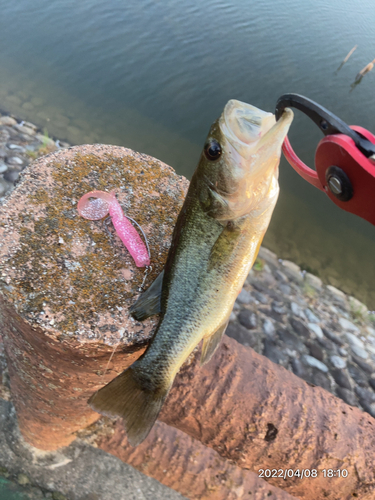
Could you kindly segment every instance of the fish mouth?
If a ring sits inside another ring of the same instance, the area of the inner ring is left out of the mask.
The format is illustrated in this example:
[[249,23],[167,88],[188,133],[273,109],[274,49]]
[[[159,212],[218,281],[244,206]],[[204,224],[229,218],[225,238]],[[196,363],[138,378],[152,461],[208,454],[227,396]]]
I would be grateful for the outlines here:
[[275,117],[272,113],[266,112],[246,103],[236,100],[229,100],[225,107],[219,122],[220,127],[223,134],[234,149],[244,158],[249,158],[253,153],[259,140],[274,126],[276,122]]

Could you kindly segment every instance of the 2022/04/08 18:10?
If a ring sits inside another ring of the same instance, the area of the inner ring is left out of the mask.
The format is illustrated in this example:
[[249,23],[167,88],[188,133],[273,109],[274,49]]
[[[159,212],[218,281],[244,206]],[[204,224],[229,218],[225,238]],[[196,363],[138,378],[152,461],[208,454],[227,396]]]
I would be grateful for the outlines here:
[[288,478],[296,477],[301,479],[306,478],[314,478],[318,477],[319,473],[322,473],[325,478],[341,477],[345,478],[348,477],[348,469],[324,469],[320,471],[316,469],[258,469],[258,476],[267,478],[274,477],[281,477],[285,479]]

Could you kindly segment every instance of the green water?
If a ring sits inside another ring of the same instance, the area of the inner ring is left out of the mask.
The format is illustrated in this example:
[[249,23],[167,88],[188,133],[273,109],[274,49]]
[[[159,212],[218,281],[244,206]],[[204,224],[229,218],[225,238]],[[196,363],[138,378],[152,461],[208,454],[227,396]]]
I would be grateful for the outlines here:
[[33,497],[26,492],[22,487],[0,476],[0,500],[32,500]]
[[[301,93],[323,104],[350,124],[358,124],[375,132],[375,71],[369,73],[352,92],[350,86],[359,70],[375,58],[375,11],[372,0],[357,2],[341,1],[253,0],[209,0],[203,4],[192,0],[139,1],[59,0],[52,2],[45,0],[7,2],[0,0],[0,108],[47,129],[50,134],[75,144],[99,142],[125,146],[154,156],[173,166],[177,172],[190,177],[194,169],[210,124],[219,116],[228,99],[236,98],[273,112],[278,96],[286,92]],[[281,193],[265,243],[281,257],[292,260],[321,276],[324,280],[356,296],[375,309],[375,227],[335,207],[326,196],[303,181],[284,160],[280,167]],[[305,117],[297,116],[289,135],[292,143],[304,161],[312,166],[320,133]],[[346,64],[336,73],[339,64],[354,45],[359,46]]]

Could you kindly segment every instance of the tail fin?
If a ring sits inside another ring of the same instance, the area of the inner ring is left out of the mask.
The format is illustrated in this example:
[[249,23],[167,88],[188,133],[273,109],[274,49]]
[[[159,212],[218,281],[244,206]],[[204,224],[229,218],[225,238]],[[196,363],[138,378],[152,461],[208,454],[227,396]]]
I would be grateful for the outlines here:
[[105,386],[98,391],[90,398],[88,402],[92,409],[105,415],[112,416],[118,416],[123,419],[129,442],[132,446],[136,446],[142,442],[148,435],[156,420],[170,388],[164,389],[147,390],[136,380],[132,368],[130,367]]

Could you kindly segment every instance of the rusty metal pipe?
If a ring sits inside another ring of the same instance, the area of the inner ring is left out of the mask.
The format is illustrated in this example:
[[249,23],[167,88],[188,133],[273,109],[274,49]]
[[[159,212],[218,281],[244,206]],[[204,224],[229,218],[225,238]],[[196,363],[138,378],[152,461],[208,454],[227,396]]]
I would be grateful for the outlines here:
[[[348,405],[320,387],[311,386],[290,372],[230,338],[225,337],[213,359],[203,367],[199,367],[199,352],[195,354],[190,366],[185,366],[177,376],[173,387],[160,416],[160,420],[175,427],[217,451],[221,456],[232,461],[242,468],[258,473],[260,469],[276,470],[281,477],[269,478],[268,482],[304,500],[320,498],[342,500],[355,498],[374,499],[375,493],[375,421],[370,415]],[[310,477],[284,477],[284,470],[310,471]],[[329,478],[329,470],[337,471],[348,470],[347,478],[335,471],[335,477]],[[311,476],[313,470],[317,470],[316,477]]]

